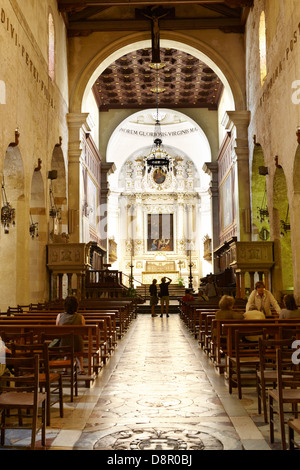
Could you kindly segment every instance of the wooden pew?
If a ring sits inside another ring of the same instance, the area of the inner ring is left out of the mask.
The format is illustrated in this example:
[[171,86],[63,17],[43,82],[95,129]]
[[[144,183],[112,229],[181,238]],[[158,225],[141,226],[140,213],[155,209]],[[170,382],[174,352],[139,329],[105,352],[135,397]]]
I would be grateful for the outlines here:
[[87,365],[88,371],[87,375],[80,376],[81,380],[85,381],[86,386],[90,386],[91,382],[95,380],[96,376],[94,369],[94,358],[96,353],[100,351],[100,341],[99,324],[77,325],[70,325],[58,326],[51,324],[51,322],[42,324],[27,322],[23,324],[11,321],[11,322],[0,320],[0,337],[2,332],[13,333],[24,333],[28,331],[32,331],[34,336],[38,339],[41,338],[42,334],[53,335],[54,340],[57,334],[68,334],[81,335],[87,338],[85,356],[87,360]]
[[[99,371],[103,366],[106,362],[109,356],[107,344],[107,328],[106,323],[107,319],[94,318],[86,321],[86,325],[87,324],[97,325],[99,329],[99,337],[97,340],[93,339],[93,370],[97,375]],[[55,325],[56,316],[47,315],[43,315],[41,318],[29,316],[29,318],[27,315],[28,314],[17,317],[10,317],[6,319],[0,318],[0,326],[10,324],[14,325],[15,324],[27,326],[28,325]],[[85,348],[83,354],[84,358],[85,357],[89,356],[87,355],[88,347],[87,341],[84,337],[84,346]]]
[[182,302],[182,307],[184,307],[184,311],[181,314],[181,318],[184,322],[191,333],[197,338],[199,331],[199,310],[213,313],[219,308],[216,302],[213,303],[208,301],[204,301],[194,300],[195,301]]
[[84,301],[84,300],[79,303],[79,307],[78,311],[81,313],[85,311],[90,311],[102,310],[107,309],[105,310],[117,309],[120,314],[119,336],[122,337],[128,329],[131,322],[135,316],[135,306],[132,300],[126,300],[117,298],[119,299],[112,299],[90,300]]
[[[108,358],[111,354],[115,348],[117,342],[116,339],[116,312],[89,312],[87,313],[82,313],[85,319],[86,323],[95,323],[99,321],[97,320],[102,320],[102,324],[100,324],[100,341],[101,347],[103,352],[102,357],[104,364]],[[49,319],[55,322],[58,314],[57,312],[49,311],[42,311],[40,312],[36,311],[20,314],[20,313],[7,318],[13,320],[21,320],[19,321],[28,320],[45,320]],[[0,321],[6,317],[0,317]]]
[[235,330],[242,332],[245,336],[249,335],[252,331],[264,329],[268,335],[277,339],[282,339],[285,329],[291,331],[299,332],[300,332],[300,324],[299,319],[285,319],[273,318],[275,319],[261,320],[245,320],[238,322],[235,320],[231,320],[219,321],[223,323],[221,332],[226,338],[225,365],[227,368],[227,360],[226,358],[231,357],[235,354],[234,347],[234,342]]

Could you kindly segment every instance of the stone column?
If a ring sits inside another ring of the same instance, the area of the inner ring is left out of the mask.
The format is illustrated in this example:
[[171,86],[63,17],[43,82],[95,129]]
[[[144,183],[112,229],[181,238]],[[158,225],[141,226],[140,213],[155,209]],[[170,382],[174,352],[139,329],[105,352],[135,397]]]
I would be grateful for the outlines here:
[[300,191],[294,186],[294,193],[292,197],[291,208],[290,212],[291,234],[291,244],[293,256],[292,259],[293,266],[294,288],[294,295],[298,305],[299,305],[300,301],[300,249],[299,251],[300,243],[300,222],[299,218],[300,196]]
[[251,225],[250,216],[251,212],[250,195],[250,183],[249,160],[248,133],[248,127],[250,122],[251,112],[246,110],[244,111],[228,111],[222,123],[225,127],[227,131],[234,132],[236,137],[235,143],[236,165],[236,175],[237,179],[236,184],[237,204],[236,208],[237,224],[238,237],[240,241],[251,241]]
[[219,201],[218,178],[218,162],[210,163],[212,162],[206,162],[203,167],[203,171],[211,176],[211,180],[210,184],[209,193],[211,197],[211,203],[212,225],[212,254],[213,272],[216,273],[220,271],[217,258],[214,253],[214,251],[219,245]]
[[116,165],[112,162],[102,162],[101,165],[101,176],[100,199],[100,230],[101,244],[106,251],[105,260],[106,263],[109,263],[108,254],[108,241],[107,220],[108,198],[110,193],[108,180],[108,176],[116,171]]
[[90,131],[89,125],[86,123],[89,115],[88,113],[69,113],[67,117],[69,132],[68,163],[69,161],[68,170],[68,188],[69,220],[69,241],[72,242],[77,243],[81,242],[82,237],[81,228],[82,221],[81,200],[81,182],[82,148],[81,143],[82,131],[86,132]]

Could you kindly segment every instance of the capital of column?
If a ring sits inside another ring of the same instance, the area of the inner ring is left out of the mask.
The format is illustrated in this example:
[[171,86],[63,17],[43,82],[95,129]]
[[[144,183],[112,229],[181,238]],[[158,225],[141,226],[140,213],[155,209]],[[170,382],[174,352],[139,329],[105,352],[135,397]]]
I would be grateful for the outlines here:
[[69,113],[67,116],[67,120],[69,132],[69,136],[68,153],[69,163],[79,163],[82,152],[82,145],[81,140],[82,136],[82,132],[89,133],[91,129],[89,122],[89,113]]
[[67,115],[67,121],[69,129],[81,129],[83,126],[85,129],[85,131],[90,132],[91,130],[91,121],[89,121],[89,113],[70,113],[68,114]]
[[237,131],[237,132],[247,130],[250,123],[251,116],[251,112],[246,110],[242,111],[226,111],[222,121],[222,125],[224,126],[226,130],[231,132],[234,126],[236,127]]
[[115,172],[116,168],[115,164],[112,162],[105,162],[101,163],[101,203],[106,203],[107,199],[107,197],[110,193],[109,186],[107,178],[109,175]]

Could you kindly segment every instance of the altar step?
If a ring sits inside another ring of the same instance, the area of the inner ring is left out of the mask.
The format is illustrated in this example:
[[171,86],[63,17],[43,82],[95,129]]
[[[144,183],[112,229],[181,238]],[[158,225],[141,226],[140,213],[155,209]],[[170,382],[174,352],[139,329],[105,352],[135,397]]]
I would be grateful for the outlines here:
[[[185,287],[177,284],[172,284],[172,282],[169,286],[169,289],[170,299],[174,299],[174,300],[179,298],[181,299],[185,294]],[[146,299],[150,299],[149,289],[150,285],[148,285],[144,284],[144,285],[136,287],[137,293],[143,297],[146,297]],[[158,292],[159,290],[159,285],[158,287]]]
[[[148,301],[148,304],[142,304],[137,306],[137,314],[150,314],[151,312],[151,307]],[[179,303],[178,305],[174,304],[170,304],[169,307],[169,314],[179,314]],[[160,303],[156,306],[155,311],[155,312],[158,316],[160,313]]]

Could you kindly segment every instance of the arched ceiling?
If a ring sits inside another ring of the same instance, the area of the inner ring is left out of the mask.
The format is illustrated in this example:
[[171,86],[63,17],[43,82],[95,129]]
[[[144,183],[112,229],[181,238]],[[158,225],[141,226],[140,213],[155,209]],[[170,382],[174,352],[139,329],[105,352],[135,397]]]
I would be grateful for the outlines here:
[[[100,110],[118,109],[147,108],[156,106],[178,108],[194,107],[199,108],[217,109],[223,88],[221,80],[210,67],[200,60],[189,54],[173,48],[160,48],[160,62],[166,65],[157,72],[148,66],[152,61],[152,49],[138,49],[121,57],[108,66],[98,78],[92,88]],[[162,0],[154,2],[143,0],[58,0],[58,7],[64,16],[69,37],[86,36],[94,32],[125,31],[151,31],[152,22],[148,13],[154,10],[159,20],[159,29],[169,31],[206,29],[221,30],[226,33],[243,33],[245,22],[249,7],[253,5],[253,0],[195,0],[171,1]],[[153,91],[157,86],[161,89],[161,94]]]

